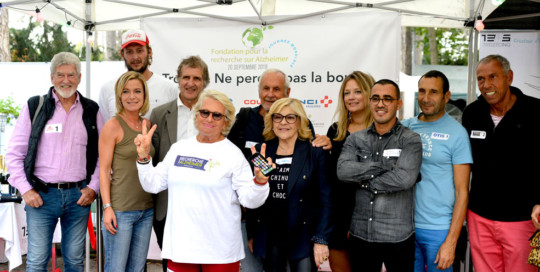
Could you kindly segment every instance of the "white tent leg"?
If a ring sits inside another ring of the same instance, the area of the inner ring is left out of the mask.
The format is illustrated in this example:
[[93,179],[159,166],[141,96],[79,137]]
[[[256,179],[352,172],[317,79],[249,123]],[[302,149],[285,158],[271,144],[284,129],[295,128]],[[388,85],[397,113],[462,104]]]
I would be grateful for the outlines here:
[[90,270],[90,238],[88,230],[86,233],[86,246],[85,267],[85,271],[89,272]]
[[474,28],[470,28],[469,43],[468,71],[468,85],[467,100],[467,104],[469,104],[476,100],[476,68],[478,56],[478,32]]

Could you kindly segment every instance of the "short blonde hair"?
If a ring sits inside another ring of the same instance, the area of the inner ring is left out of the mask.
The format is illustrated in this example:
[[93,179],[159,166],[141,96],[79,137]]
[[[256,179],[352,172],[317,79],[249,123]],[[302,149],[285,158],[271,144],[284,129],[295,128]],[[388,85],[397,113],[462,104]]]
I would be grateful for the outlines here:
[[133,80],[138,80],[142,83],[143,87],[144,97],[143,105],[139,111],[139,115],[144,116],[149,110],[149,100],[148,87],[143,75],[137,72],[132,71],[128,71],[120,76],[115,85],[115,93],[117,114],[120,114],[124,112],[124,108],[122,104],[121,97],[123,91],[128,81]]
[[225,110],[225,117],[229,122],[226,126],[221,133],[222,135],[227,136],[231,129],[235,121],[235,108],[230,99],[224,93],[214,90],[204,90],[201,94],[197,102],[194,106],[192,111],[195,113],[194,120],[196,124],[196,117],[198,114],[204,100],[208,99],[212,99],[220,103],[224,106]]
[[311,130],[309,127],[309,122],[305,111],[301,103],[298,99],[292,98],[283,98],[274,102],[271,107],[268,113],[265,115],[264,120],[265,127],[263,131],[263,135],[266,141],[276,138],[276,136],[273,130],[273,124],[272,115],[281,111],[284,107],[290,107],[294,111],[298,118],[297,122],[299,122],[298,132],[298,136],[300,140],[311,141],[313,137]]

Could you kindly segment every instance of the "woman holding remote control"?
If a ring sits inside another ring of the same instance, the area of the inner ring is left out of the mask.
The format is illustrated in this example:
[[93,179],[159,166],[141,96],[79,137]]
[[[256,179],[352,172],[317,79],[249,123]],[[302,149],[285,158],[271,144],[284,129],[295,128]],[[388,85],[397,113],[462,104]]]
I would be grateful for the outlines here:
[[250,247],[255,255],[264,259],[263,264],[265,272],[285,271],[288,263],[292,272],[305,272],[316,271],[318,266],[328,259],[329,253],[328,246],[328,240],[330,233],[330,186],[327,169],[327,153],[322,148],[312,147],[311,143],[312,135],[311,131],[308,127],[308,119],[300,101],[292,98],[283,98],[274,102],[265,118],[265,127],[263,134],[266,140],[266,155],[274,161],[277,169],[270,173],[270,194],[263,206],[249,212],[248,221],[248,233],[251,234]]
[[148,154],[152,136],[157,126],[148,131],[144,128],[134,141],[138,151],[137,167],[142,187],[148,192],[157,193],[168,188],[169,200],[164,233],[162,257],[170,260],[166,267],[171,271],[203,271],[238,272],[240,260],[244,257],[241,228],[241,205],[250,208],[257,208],[265,202],[269,192],[268,179],[256,168],[254,177],[248,163],[240,150],[231,142],[226,137],[235,120],[235,109],[228,97],[219,91],[206,90],[201,95],[193,109],[195,113],[195,124],[199,132],[195,137],[181,140],[173,144],[162,162],[153,168]]

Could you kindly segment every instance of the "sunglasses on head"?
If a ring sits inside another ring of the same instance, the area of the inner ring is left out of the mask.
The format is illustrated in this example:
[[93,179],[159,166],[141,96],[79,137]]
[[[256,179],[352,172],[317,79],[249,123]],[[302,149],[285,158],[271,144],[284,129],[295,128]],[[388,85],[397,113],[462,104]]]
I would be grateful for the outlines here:
[[218,121],[222,119],[223,117],[227,117],[225,115],[217,112],[211,112],[207,110],[202,109],[198,111],[200,116],[203,118],[208,118],[210,115],[211,114],[213,119],[216,121]]

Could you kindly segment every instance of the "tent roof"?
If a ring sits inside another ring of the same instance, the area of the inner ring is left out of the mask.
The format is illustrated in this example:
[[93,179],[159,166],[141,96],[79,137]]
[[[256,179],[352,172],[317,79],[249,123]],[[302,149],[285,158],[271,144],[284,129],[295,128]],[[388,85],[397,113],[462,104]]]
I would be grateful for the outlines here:
[[[82,30],[89,26],[93,30],[112,30],[138,28],[140,19],[150,17],[210,17],[247,22],[255,24],[275,24],[281,21],[334,12],[363,12],[375,9],[402,12],[402,26],[457,27],[463,27],[465,21],[480,14],[485,18],[497,7],[488,0],[399,0],[393,1],[373,0],[369,3],[359,3],[348,0],[235,0],[185,0],[181,1],[171,0],[134,0],[130,1],[118,0],[8,0],[1,3],[5,7],[22,10],[29,14],[34,13],[34,9],[39,8],[45,19],[61,24],[70,21],[72,26]],[[261,11],[262,5],[275,4],[275,16],[262,16]],[[220,5],[215,2],[232,1],[231,5]]]
[[540,29],[540,0],[507,0],[492,13],[484,20],[485,28],[490,29]]

